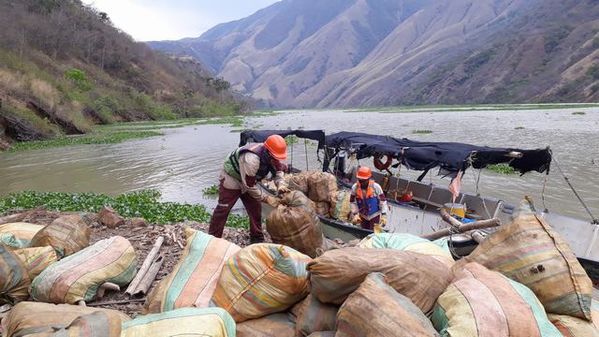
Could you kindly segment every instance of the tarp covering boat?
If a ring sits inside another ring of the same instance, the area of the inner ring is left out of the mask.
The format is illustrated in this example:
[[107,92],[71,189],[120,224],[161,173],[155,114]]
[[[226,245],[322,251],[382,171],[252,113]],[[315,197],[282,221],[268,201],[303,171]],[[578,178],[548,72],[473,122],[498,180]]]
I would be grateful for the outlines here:
[[[427,171],[438,166],[449,175],[466,170],[469,166],[479,169],[494,164],[505,163],[523,174],[530,171],[549,172],[552,156],[550,148],[528,150],[512,148],[498,148],[451,142],[423,142],[394,137],[351,132],[340,132],[326,136],[325,144],[327,148],[335,150],[333,157],[341,150],[349,150],[354,151],[358,159],[383,155],[391,156],[410,169],[416,170]],[[329,164],[325,162],[325,168]]]
[[249,142],[264,142],[269,135],[277,134],[283,137],[286,137],[292,135],[299,137],[299,138],[310,139],[318,142],[318,149],[323,149],[325,142],[325,135],[324,131],[320,130],[246,130],[241,133],[239,146],[242,146]]

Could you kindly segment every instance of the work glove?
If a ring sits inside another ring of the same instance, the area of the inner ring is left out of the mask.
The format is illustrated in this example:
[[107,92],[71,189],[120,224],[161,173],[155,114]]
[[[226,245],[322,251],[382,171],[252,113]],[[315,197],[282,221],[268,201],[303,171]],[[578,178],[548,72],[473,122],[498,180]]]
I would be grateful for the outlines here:
[[289,186],[283,185],[282,185],[277,188],[277,191],[279,195],[285,194],[291,191],[288,187]]
[[386,214],[382,214],[380,219],[379,224],[382,226],[380,227],[385,227],[387,224],[387,218]]
[[265,197],[264,197],[262,201],[271,206],[275,208],[280,204],[280,199],[277,198],[269,195]]

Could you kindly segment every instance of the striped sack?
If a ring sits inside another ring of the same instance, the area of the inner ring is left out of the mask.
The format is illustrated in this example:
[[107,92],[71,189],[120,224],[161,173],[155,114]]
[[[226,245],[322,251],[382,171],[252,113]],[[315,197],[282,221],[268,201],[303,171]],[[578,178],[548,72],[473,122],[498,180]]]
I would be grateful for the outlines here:
[[198,336],[221,337],[235,337],[235,323],[231,316],[224,310],[220,308],[182,308],[162,313],[140,316],[130,321],[123,323],[121,337],[155,337],[178,336]]
[[358,288],[369,273],[380,272],[385,275],[390,286],[403,295],[406,296],[424,312],[428,313],[433,307],[436,300],[449,284],[452,278],[451,270],[446,265],[431,257],[423,254],[385,249],[368,249],[356,247],[351,247],[327,251],[307,266],[310,273],[311,291],[322,303],[342,304],[349,294]]
[[336,333],[336,331],[318,331],[320,332],[315,332],[309,335],[308,337],[335,337]]
[[58,261],[58,257],[56,251],[51,247],[36,247],[32,248],[28,248],[18,249],[14,250],[15,255],[20,259],[27,271],[30,279],[32,280],[40,274],[44,270],[52,264]]
[[44,226],[28,223],[20,222],[22,223],[11,223],[0,225],[0,243],[4,244],[9,247],[16,248],[25,248],[29,247],[33,238]]
[[[118,337],[121,330],[121,323],[131,319],[120,311],[63,304],[57,305],[45,303],[27,302],[21,302],[11,309],[7,317],[2,320],[2,329],[5,337],[28,336],[42,337],[51,336],[64,336],[97,337]],[[90,329],[81,329],[87,326],[96,328]],[[69,334],[64,334],[65,329]],[[97,315],[89,316],[96,313]]]
[[148,296],[143,313],[157,313],[184,307],[207,307],[214,292],[224,264],[228,259],[240,249],[237,245],[190,228],[184,228],[187,239],[186,247],[173,271],[163,279],[159,283]]
[[497,272],[491,271],[478,263],[468,263],[458,270],[452,283],[439,298],[431,319],[435,327],[443,336],[460,337],[493,337],[497,336],[512,337],[561,337],[560,333],[549,321],[543,307],[532,291],[522,284],[511,280]]
[[61,260],[51,265],[33,280],[30,291],[32,298],[37,301],[53,303],[76,303],[82,300],[87,301],[93,300],[99,287],[104,283],[109,282],[122,286],[128,284],[133,278],[136,272],[137,263],[134,249],[128,240],[120,236],[116,236],[111,238],[99,241],[93,245]]
[[323,246],[324,236],[317,216],[313,207],[314,203],[307,198],[304,194],[298,191],[292,191],[284,196],[281,200],[281,204],[269,214],[266,220],[266,228],[274,243],[286,245],[299,251],[311,257],[315,257],[321,255],[324,250]]
[[31,283],[26,267],[21,260],[13,251],[2,244],[0,244],[0,303],[7,303],[11,304],[28,299],[29,295],[28,289]]
[[337,313],[339,309],[337,306],[333,305],[323,304],[314,296],[310,294],[303,301],[298,304],[296,322],[296,336],[300,337],[309,335],[314,332],[321,331],[335,330]]
[[592,282],[578,261],[568,245],[543,219],[531,213],[519,215],[511,224],[501,227],[484,241],[464,260],[468,262],[477,262],[492,270],[497,271],[512,279],[529,287],[536,294],[548,313],[567,315],[585,319],[591,321],[591,313],[590,309],[592,293]]
[[386,283],[384,274],[378,273],[373,273],[368,275],[364,281],[356,291],[351,294],[340,308],[337,318],[337,330],[336,337],[370,336],[375,337],[393,337],[398,336],[400,332],[408,332],[410,337],[434,337],[439,336],[426,316],[406,297],[398,293]]
[[599,337],[599,329],[592,323],[585,320],[574,317],[563,315],[559,315],[549,314],[548,316],[552,324],[561,332],[564,337]]
[[228,260],[223,268],[217,287],[212,299],[212,303],[227,310],[238,323],[250,319],[259,318],[269,314],[284,311],[306,296],[309,290],[309,283],[306,265],[312,260],[307,256],[291,248],[274,244],[255,244],[244,248]]
[[237,337],[295,337],[295,324],[289,320],[288,315],[284,313],[276,313],[257,319],[250,320],[240,323],[238,323],[236,329]]
[[380,233],[378,234],[372,234],[363,239],[358,246],[365,248],[386,248],[404,251],[409,251],[431,256],[450,267],[451,268],[455,262],[450,252],[437,244],[430,241],[411,234],[397,233]]
[[80,216],[76,215],[68,215],[56,219],[52,223],[41,230],[32,238],[30,247],[37,247],[52,246],[57,252],[60,257],[68,256],[79,251],[84,248],[89,246],[90,233],[90,229]]

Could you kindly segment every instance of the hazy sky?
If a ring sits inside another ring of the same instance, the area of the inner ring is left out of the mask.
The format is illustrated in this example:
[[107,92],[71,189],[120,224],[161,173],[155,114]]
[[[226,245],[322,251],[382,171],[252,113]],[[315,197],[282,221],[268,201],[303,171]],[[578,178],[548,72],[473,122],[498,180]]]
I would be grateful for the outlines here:
[[188,37],[196,37],[217,24],[243,18],[279,0],[83,0],[85,4],[90,4],[102,11],[107,12],[113,23],[119,28],[126,32],[138,41],[177,39]]

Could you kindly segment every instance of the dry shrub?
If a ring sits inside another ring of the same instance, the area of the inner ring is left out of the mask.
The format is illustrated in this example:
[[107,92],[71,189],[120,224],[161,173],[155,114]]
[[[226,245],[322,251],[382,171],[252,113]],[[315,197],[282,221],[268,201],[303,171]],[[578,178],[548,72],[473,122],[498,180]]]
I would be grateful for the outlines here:
[[39,100],[42,105],[46,108],[51,109],[55,109],[57,105],[60,101],[60,93],[52,85],[47,82],[40,79],[32,79],[30,85],[30,89],[33,96]]
[[0,91],[5,90],[7,93],[12,94],[22,93],[24,90],[24,82],[23,77],[15,73],[5,69],[0,69]]

